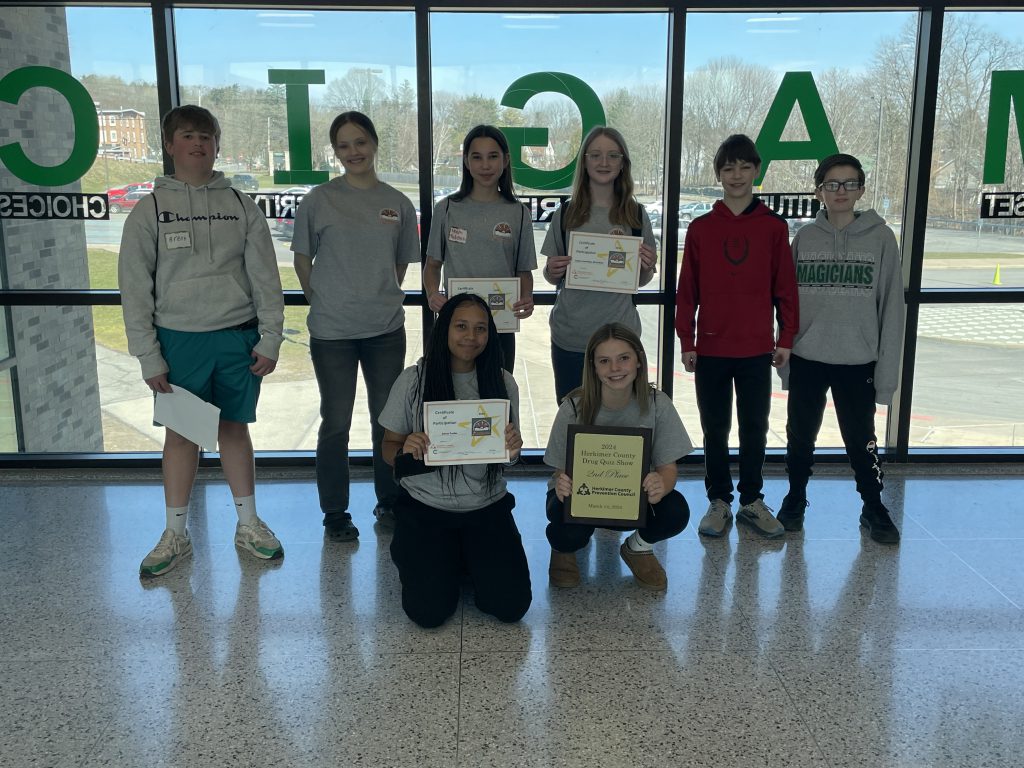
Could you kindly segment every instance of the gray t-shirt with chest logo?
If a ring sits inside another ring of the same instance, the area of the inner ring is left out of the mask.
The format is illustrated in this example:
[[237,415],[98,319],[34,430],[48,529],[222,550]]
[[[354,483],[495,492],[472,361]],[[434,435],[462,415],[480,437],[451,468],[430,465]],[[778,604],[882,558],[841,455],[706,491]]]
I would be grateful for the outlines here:
[[[617,322],[624,324],[639,335],[641,331],[640,317],[631,295],[589,290],[562,288],[559,292],[549,316],[552,343],[562,349],[575,352],[585,352],[590,336],[605,323]],[[632,235],[630,227],[610,222],[608,208],[593,206],[588,221],[575,229],[587,233]],[[569,237],[568,231],[563,242],[561,227],[562,207],[552,217],[541,251],[547,257],[565,255]],[[642,226],[641,235],[645,244],[655,247],[656,243],[650,221],[645,210],[641,209]]]
[[427,256],[444,264],[442,289],[446,290],[447,278],[474,278],[513,277],[519,272],[533,272],[537,264],[531,217],[526,207],[503,199],[491,202],[479,202],[466,198],[457,202],[447,198],[435,205],[427,247]]
[[[506,494],[506,482],[501,476],[491,488],[487,486],[487,464],[466,464],[449,473],[449,467],[440,467],[431,472],[402,478],[400,484],[413,498],[431,507],[456,512],[465,512],[483,508],[501,499]],[[405,369],[393,385],[388,401],[378,419],[381,426],[401,436],[423,431],[423,403],[418,391],[419,368],[415,365]],[[452,374],[455,395],[457,400],[477,400],[479,396],[476,370],[470,372]],[[511,374],[503,370],[504,381],[510,404],[510,415],[513,423],[518,424],[519,398],[517,385]]]
[[368,190],[354,188],[342,176],[316,187],[305,196],[296,213],[295,229],[291,250],[312,257],[310,313],[307,322],[312,337],[325,340],[370,338],[395,331],[404,325],[403,292],[397,280],[395,266],[419,262],[419,243],[415,209],[408,197],[383,182]]

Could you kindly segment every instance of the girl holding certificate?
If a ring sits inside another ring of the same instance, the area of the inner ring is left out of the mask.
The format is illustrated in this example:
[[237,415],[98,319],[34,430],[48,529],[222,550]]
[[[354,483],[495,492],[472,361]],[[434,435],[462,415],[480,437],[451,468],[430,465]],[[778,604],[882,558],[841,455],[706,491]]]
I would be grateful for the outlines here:
[[357,371],[361,367],[367,392],[372,434],[374,481],[377,502],[373,514],[384,524],[390,523],[392,501],[399,491],[381,454],[382,430],[376,422],[391,387],[404,366],[406,347],[403,281],[408,264],[420,260],[416,212],[408,196],[377,179],[374,163],[379,141],[372,121],[360,112],[344,112],[333,121],[328,137],[346,173],[307,192],[297,212],[292,247],[296,274],[310,306],[308,321],[311,357],[321,397],[321,416],[316,455],[317,487],[326,535],[337,542],[355,539],[359,534],[349,512],[348,443],[356,392]]
[[[612,427],[639,427],[652,429],[651,464],[641,481],[649,504],[644,527],[633,532],[620,546],[620,554],[640,585],[649,589],[662,590],[667,589],[667,576],[653,552],[652,544],[675,536],[685,528],[689,519],[688,505],[682,495],[674,489],[677,478],[676,461],[694,450],[689,437],[670,398],[649,384],[647,357],[639,337],[629,328],[618,322],[600,327],[590,338],[585,353],[586,364],[582,386],[571,392],[561,404],[552,427],[544,459],[545,463],[555,468],[546,499],[548,523],[546,534],[552,549],[549,571],[550,582],[557,587],[576,587],[581,579],[575,553],[587,545],[595,529],[593,525],[564,522],[564,502],[572,493],[572,481],[565,471],[568,427],[573,424]],[[605,527],[621,530],[621,526],[610,525]]]
[[517,459],[523,443],[517,427],[518,389],[512,375],[500,368],[501,353],[492,316],[485,301],[473,294],[460,294],[446,300],[432,329],[425,357],[399,375],[379,420],[385,430],[383,452],[402,488],[394,506],[395,528],[390,550],[402,583],[402,606],[408,616],[422,627],[439,627],[457,609],[464,572],[474,583],[476,607],[506,623],[518,621],[529,607],[532,597],[527,560],[512,513],[516,500],[507,490],[501,463],[432,467],[423,462],[430,441],[423,424],[425,402],[492,399],[510,400],[510,419],[504,430],[504,442],[513,462]]
[[[442,266],[445,278],[520,278],[519,299],[510,307],[517,320],[528,318],[533,312],[533,273],[537,264],[531,217],[528,208],[520,203],[514,192],[508,143],[503,133],[492,125],[478,125],[469,131],[463,142],[463,164],[460,190],[437,203],[432,218],[423,273],[423,283],[430,309],[438,313],[447,299],[441,283]],[[505,369],[512,373],[514,367],[515,333],[507,332],[499,334]]]
[[551,333],[551,352],[557,398],[560,403],[567,393],[580,385],[584,367],[585,342],[599,326],[613,322],[622,323],[639,335],[641,327],[639,314],[630,294],[566,288],[564,284],[571,257],[567,248],[570,232],[575,231],[605,235],[641,235],[639,285],[646,285],[654,276],[657,258],[652,227],[645,210],[634,198],[629,154],[623,136],[615,129],[599,126],[592,129],[584,139],[577,162],[572,198],[561,206],[554,214],[541,250],[548,257],[543,273],[548,282],[558,287],[558,295],[549,317]]

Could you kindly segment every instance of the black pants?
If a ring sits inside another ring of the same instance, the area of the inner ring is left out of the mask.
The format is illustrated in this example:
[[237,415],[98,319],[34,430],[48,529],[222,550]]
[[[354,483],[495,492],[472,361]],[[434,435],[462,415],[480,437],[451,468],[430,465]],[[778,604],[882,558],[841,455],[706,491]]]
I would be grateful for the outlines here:
[[528,566],[520,535],[512,515],[515,499],[511,492],[487,507],[469,512],[452,512],[428,506],[414,499],[403,490],[394,505],[395,528],[390,549],[392,558],[398,569],[402,588],[402,606],[407,615],[420,626],[430,628],[440,626],[455,612],[460,599],[463,567],[468,571],[475,588],[475,602],[479,609],[505,622],[515,622],[522,618],[531,604],[532,596]]
[[498,339],[503,355],[503,367],[510,373],[514,373],[516,342],[516,333],[499,333]]
[[874,363],[855,365],[826,364],[791,355],[787,422],[787,445],[786,462],[791,492],[804,496],[814,461],[813,453],[826,405],[826,393],[831,388],[839,428],[855,478],[857,489],[864,502],[879,502],[881,493],[883,473],[878,458],[874,420],[875,412]]
[[551,355],[555,384],[556,401],[560,404],[567,394],[582,385],[582,376],[585,364],[585,353],[565,350],[552,343],[551,348]]
[[[674,490],[667,494],[656,504],[649,505],[647,512],[647,525],[638,531],[641,538],[645,541],[652,544],[675,536],[685,529],[689,519],[689,509],[684,497],[678,491]],[[545,532],[552,548],[561,552],[575,552],[586,546],[597,526],[564,522],[564,506],[553,489],[548,491],[546,499],[546,512],[549,522]],[[608,525],[601,527],[613,530],[634,530],[633,528]]]
[[696,396],[703,433],[707,495],[710,500],[721,499],[731,503],[733,487],[729,464],[729,437],[732,421],[732,396],[735,387],[739,445],[739,484],[740,504],[748,504],[763,497],[763,466],[766,446],[771,396],[771,354],[743,358],[698,356],[695,373]]

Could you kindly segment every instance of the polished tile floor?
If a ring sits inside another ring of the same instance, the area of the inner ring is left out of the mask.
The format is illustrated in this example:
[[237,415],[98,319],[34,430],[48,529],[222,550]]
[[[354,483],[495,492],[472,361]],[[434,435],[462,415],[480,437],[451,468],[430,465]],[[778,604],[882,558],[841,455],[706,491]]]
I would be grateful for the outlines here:
[[[232,547],[234,515],[227,489],[213,474],[199,483],[192,504],[193,560],[151,584],[139,583],[137,565],[162,530],[162,495],[154,474],[0,476],[0,515],[5,553],[0,563],[0,767],[207,766],[625,766],[981,768],[1024,765],[1024,471],[989,467],[986,475],[890,473],[885,497],[904,533],[900,547],[878,546],[859,531],[852,480],[838,470],[812,480],[806,531],[769,543],[734,528],[726,540],[702,541],[692,525],[677,539],[656,548],[671,578],[666,595],[638,588],[616,554],[620,536],[601,531],[582,555],[584,584],[568,592],[547,586],[542,478],[519,476],[511,482],[534,582],[534,604],[520,625],[504,626],[477,611],[469,594],[449,624],[431,632],[414,627],[400,610],[398,580],[388,555],[389,536],[369,522],[371,486],[357,483],[353,506],[363,535],[355,545],[323,542],[314,486],[305,470],[260,482],[259,510],[285,543],[286,558],[277,565],[254,561]],[[702,488],[690,466],[682,490],[699,518]],[[779,504],[785,478],[770,475],[766,488],[769,503]]]

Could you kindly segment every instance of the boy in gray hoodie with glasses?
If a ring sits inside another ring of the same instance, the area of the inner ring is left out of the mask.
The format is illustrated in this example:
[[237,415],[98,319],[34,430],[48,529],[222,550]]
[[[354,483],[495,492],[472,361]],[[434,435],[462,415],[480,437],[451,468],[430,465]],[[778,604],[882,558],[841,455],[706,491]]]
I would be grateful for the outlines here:
[[[235,545],[259,559],[278,559],[284,554],[280,541],[256,514],[253,448],[247,425],[254,421],[261,380],[275,369],[283,334],[283,295],[273,244],[265,216],[250,198],[232,188],[229,181],[213,167],[219,149],[220,127],[215,117],[205,108],[190,105],[173,108],[162,120],[163,145],[174,163],[174,175],[157,178],[152,194],[137,204],[125,222],[117,269],[129,352],[140,360],[143,380],[154,393],[172,393],[172,386],[187,390],[220,408],[218,439],[222,467],[230,488],[238,516]],[[190,555],[193,547],[186,529],[187,512],[198,463],[199,446],[167,427],[162,459],[167,525],[156,547],[142,561],[139,575],[145,578],[164,574]]]
[[822,423],[827,391],[831,389],[841,434],[863,504],[860,522],[875,542],[897,544],[901,537],[881,499],[883,473],[878,458],[874,420],[876,403],[889,405],[897,389],[904,322],[904,300],[899,251],[894,233],[874,210],[853,211],[864,192],[865,174],[858,159],[845,153],[826,157],[814,172],[816,195],[823,205],[814,222],[798,232],[792,244],[799,288],[801,323],[787,368],[780,370],[784,389],[789,389],[786,461],[790,487],[777,516],[787,531],[801,531],[807,502],[806,489],[812,471],[815,442]]

